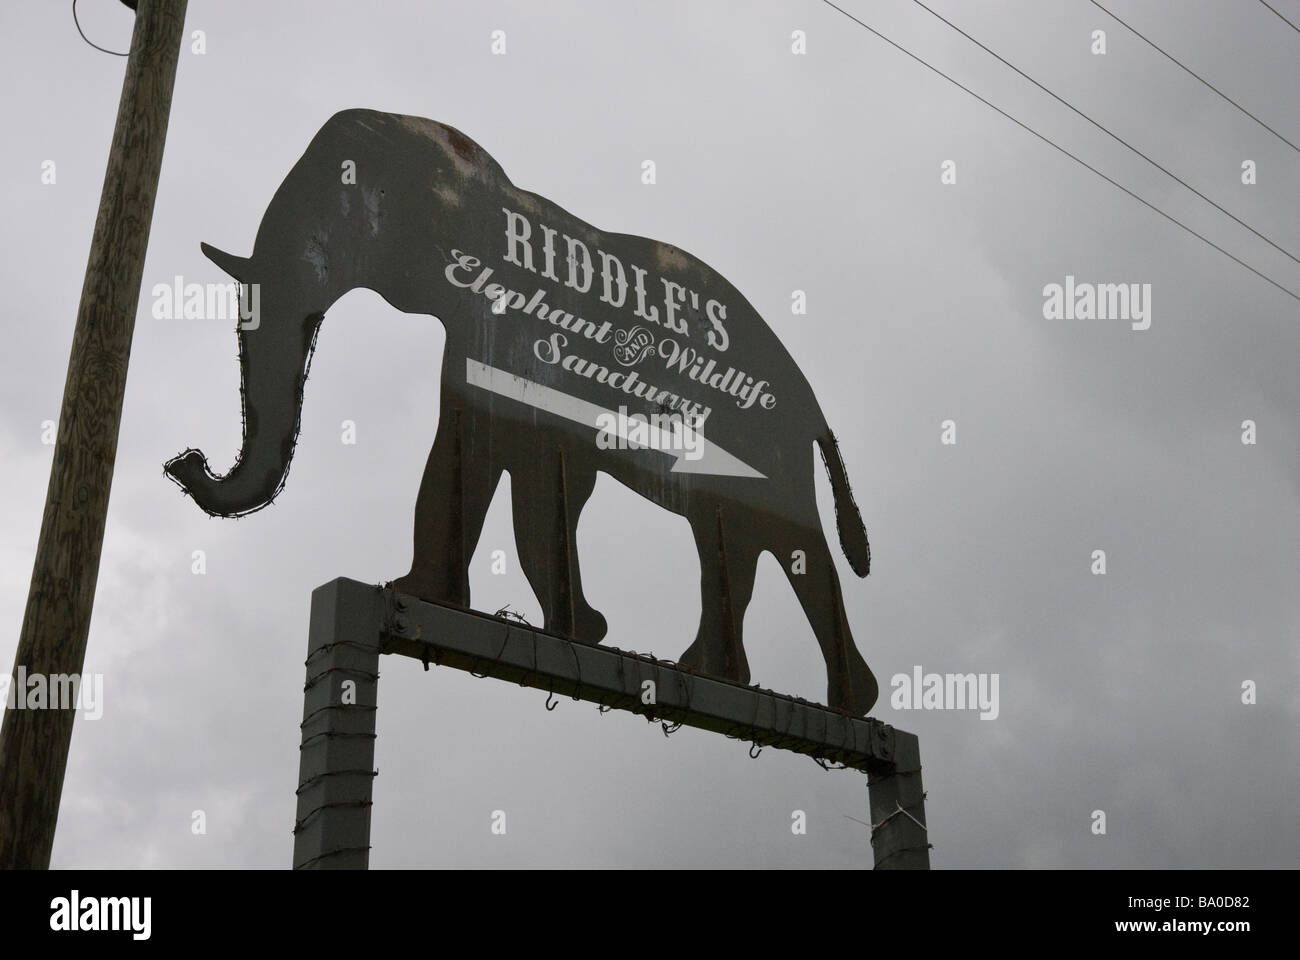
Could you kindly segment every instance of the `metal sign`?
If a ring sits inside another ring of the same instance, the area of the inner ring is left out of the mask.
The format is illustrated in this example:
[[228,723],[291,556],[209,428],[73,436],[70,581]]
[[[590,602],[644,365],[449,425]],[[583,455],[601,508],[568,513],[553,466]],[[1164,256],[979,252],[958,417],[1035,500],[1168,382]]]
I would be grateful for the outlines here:
[[812,444],[818,445],[830,477],[841,547],[858,576],[869,572],[870,547],[836,444],[809,383],[772,331],[736,288],[697,258],[664,242],[598,230],[544,198],[514,186],[487,152],[459,131],[428,119],[350,109],[327,121],[274,195],[247,260],[203,245],[204,253],[245,287],[239,337],[245,439],[237,461],[225,475],[214,475],[201,451],[190,448],[166,464],[168,474],[210,515],[241,516],[268,505],[285,483],[299,428],[304,382],[323,315],[340,296],[357,287],[371,288],[400,311],[435,315],[446,328],[439,425],[416,503],[413,568],[393,586],[418,598],[469,607],[467,567],[502,470],[510,473],[518,553],[549,630],[594,645],[606,634],[605,620],[583,597],[574,538],[579,516],[600,471],[690,522],[700,556],[702,617],[696,638],[679,662],[691,670],[748,683],[741,631],[760,553],[770,550],[782,564],[818,639],[828,670],[828,704],[854,715],[866,714],[877,698],[877,682],[853,642],[815,501]]

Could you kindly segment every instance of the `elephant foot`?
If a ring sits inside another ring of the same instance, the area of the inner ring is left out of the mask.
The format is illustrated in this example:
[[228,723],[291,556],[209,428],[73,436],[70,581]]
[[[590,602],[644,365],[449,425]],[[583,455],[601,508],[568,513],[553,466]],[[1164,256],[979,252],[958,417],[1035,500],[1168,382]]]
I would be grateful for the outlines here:
[[445,587],[440,585],[445,583],[445,577],[440,578],[425,572],[412,569],[410,573],[391,582],[391,587],[396,590],[426,601],[438,603],[446,603],[458,606],[468,606],[468,598],[450,596]]
[[604,616],[598,611],[591,607],[584,604],[583,609],[575,611],[574,639],[582,643],[594,645],[601,643],[608,633],[608,625]]
[[828,675],[828,704],[832,709],[845,712],[852,716],[866,716],[877,701],[879,690],[876,678],[856,649],[852,649],[849,657],[850,663],[847,674],[842,678],[838,670]]
[[745,684],[750,683],[750,671],[743,651],[740,652],[739,662],[733,665],[732,671],[727,669],[725,656],[722,651],[713,651],[713,656],[706,655],[705,646],[698,637],[677,660],[678,665],[692,672],[698,673]]
[[700,645],[698,640],[688,647],[686,651],[681,654],[677,661],[679,666],[693,672],[704,672],[703,667],[703,658],[700,649]]

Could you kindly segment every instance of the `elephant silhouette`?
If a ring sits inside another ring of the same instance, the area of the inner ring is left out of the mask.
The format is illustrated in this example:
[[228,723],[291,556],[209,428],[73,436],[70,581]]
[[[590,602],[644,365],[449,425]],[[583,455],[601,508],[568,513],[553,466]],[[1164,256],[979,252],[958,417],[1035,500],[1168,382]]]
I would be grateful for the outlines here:
[[842,549],[859,577],[869,573],[870,548],[836,443],[809,384],[772,330],[734,287],[695,256],[647,238],[601,232],[544,198],[515,187],[486,151],[454,128],[421,118],[353,108],[326,121],[270,201],[248,259],[202,245],[205,254],[236,280],[258,290],[258,314],[238,329],[244,442],[229,472],[215,475],[201,451],[189,448],[165,464],[165,472],[210,515],[242,516],[269,504],[285,484],[298,433],[307,371],[324,314],[339,297],[357,287],[372,289],[399,311],[434,315],[446,328],[437,431],[416,500],[412,567],[393,586],[423,599],[469,607],[468,567],[502,471],[511,474],[513,518],[521,566],[542,607],[546,629],[589,644],[603,640],[607,622],[584,598],[574,540],[578,519],[600,471],[690,523],[699,554],[701,614],[697,635],[678,663],[697,672],[749,683],[741,631],[761,552],[771,551],[781,563],[819,642],[827,669],[829,706],[856,716],[868,712],[877,699],[878,683],[853,642],[833,560],[816,510],[811,445],[817,444],[829,475]]

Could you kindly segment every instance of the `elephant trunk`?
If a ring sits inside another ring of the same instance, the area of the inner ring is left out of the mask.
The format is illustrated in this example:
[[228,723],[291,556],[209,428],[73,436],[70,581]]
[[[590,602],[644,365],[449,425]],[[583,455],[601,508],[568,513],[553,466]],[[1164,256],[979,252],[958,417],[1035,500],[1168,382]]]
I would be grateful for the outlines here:
[[243,417],[243,440],[235,465],[224,475],[213,474],[202,451],[190,448],[165,464],[165,472],[210,515],[236,518],[267,506],[284,486],[299,430],[305,380],[323,315],[322,311],[303,315],[302,297],[266,294],[274,292],[265,287],[261,292],[267,308],[242,321],[238,333]]

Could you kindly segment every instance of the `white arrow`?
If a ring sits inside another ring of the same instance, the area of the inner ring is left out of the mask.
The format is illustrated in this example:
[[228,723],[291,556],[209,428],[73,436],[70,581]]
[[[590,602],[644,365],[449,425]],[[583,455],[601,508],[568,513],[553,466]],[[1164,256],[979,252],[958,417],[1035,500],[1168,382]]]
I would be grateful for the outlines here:
[[[675,459],[671,472],[767,479],[764,475],[696,432],[698,447],[687,451],[681,437],[682,424],[674,420],[671,433],[662,430],[651,422],[633,420],[598,405],[549,387],[467,358],[466,376],[467,383],[599,431],[613,433],[638,446],[646,446],[672,455]],[[638,436],[634,441],[629,435],[629,427],[634,428]]]

